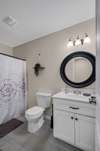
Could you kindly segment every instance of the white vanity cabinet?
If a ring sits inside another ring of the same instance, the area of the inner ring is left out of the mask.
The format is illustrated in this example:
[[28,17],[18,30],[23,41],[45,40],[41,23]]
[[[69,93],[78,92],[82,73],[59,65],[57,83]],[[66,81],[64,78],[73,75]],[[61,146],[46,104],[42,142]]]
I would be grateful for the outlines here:
[[54,136],[55,137],[65,141],[66,142],[71,144],[84,150],[85,151],[95,151],[95,105],[84,102],[78,101],[78,102],[74,100],[69,100],[67,97],[66,99],[53,97],[53,112],[54,128],[53,132]]
[[65,141],[74,145],[74,120],[71,119],[74,119],[74,114],[70,112],[66,112],[62,110],[55,110],[54,113],[54,136]]
[[76,116],[78,120],[75,122],[75,145],[78,146],[78,147],[83,149],[87,151],[95,151],[95,118],[85,116],[79,115]]

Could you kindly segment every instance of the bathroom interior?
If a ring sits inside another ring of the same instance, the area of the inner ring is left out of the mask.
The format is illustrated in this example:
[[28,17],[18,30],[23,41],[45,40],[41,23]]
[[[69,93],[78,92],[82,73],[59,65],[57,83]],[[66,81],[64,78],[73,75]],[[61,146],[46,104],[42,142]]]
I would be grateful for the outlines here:
[[8,1],[4,0],[0,0],[0,151],[75,151],[95,151],[96,143],[95,139],[96,119],[96,44],[96,0],[52,0],[54,1],[46,0],[32,0],[28,1],[20,0],[22,1],[12,0]]

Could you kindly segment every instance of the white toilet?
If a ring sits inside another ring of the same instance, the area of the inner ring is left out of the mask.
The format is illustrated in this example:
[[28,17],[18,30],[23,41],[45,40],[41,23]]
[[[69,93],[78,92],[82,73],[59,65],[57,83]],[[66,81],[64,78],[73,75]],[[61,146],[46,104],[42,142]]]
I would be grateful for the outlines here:
[[34,133],[39,130],[42,126],[44,122],[44,112],[46,109],[46,108],[50,107],[51,99],[51,93],[42,93],[38,92],[37,94],[36,92],[37,105],[39,106],[35,106],[27,110],[26,109],[25,116],[28,122],[28,130],[30,133]]

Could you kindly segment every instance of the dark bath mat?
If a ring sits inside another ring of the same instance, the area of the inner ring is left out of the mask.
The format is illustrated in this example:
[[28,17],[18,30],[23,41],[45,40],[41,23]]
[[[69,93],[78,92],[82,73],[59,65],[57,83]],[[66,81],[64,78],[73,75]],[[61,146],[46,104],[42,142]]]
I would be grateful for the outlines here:
[[17,128],[18,127],[23,124],[23,122],[19,120],[15,119],[13,119],[11,120],[6,123],[0,125],[0,138],[4,137],[6,135]]

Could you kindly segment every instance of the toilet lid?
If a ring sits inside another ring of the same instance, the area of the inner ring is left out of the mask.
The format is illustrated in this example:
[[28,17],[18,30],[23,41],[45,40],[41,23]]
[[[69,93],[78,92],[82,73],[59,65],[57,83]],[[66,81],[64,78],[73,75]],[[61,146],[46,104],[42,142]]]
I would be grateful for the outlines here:
[[38,106],[35,106],[31,108],[26,111],[26,114],[31,115],[35,115],[42,114],[44,110],[43,108]]

